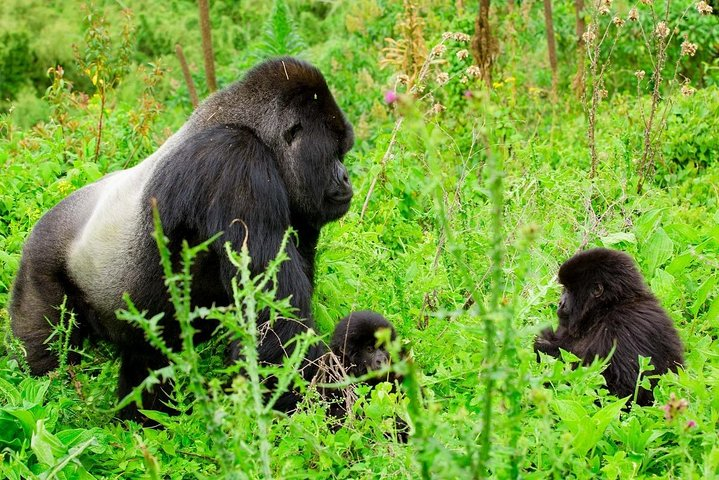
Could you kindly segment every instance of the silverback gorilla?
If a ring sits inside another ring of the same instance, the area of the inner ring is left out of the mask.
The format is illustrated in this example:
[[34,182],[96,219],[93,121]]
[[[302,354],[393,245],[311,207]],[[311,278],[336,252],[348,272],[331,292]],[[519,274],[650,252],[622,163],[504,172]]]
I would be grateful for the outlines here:
[[[559,281],[564,287],[558,309],[559,325],[556,331],[545,329],[535,341],[535,350],[558,358],[561,349],[571,352],[588,364],[597,357],[603,359],[608,357],[614,347],[614,352],[603,374],[609,391],[619,397],[633,396],[639,372],[638,356],[650,357],[655,370],[650,374],[663,374],[669,371],[674,371],[683,364],[683,346],[673,323],[644,282],[643,278],[630,256],[622,252],[603,248],[596,248],[576,254],[561,266],[558,275]],[[653,400],[652,391],[639,388],[637,400],[638,405],[650,405]]]
[[[236,250],[247,237],[253,274],[260,273],[277,253],[285,231],[291,226],[298,234],[287,246],[288,261],[284,262],[278,275],[277,298],[290,297],[301,322],[279,319],[258,347],[261,362],[280,364],[288,349],[283,346],[297,334],[313,326],[310,309],[317,242],[321,227],[347,213],[353,193],[343,159],[354,143],[353,129],[338,106],[319,69],[294,58],[277,58],[256,66],[241,80],[212,95],[196,109],[187,122],[152,155],[133,168],[111,174],[71,194],[41,218],[26,242],[10,305],[13,333],[24,342],[32,374],[42,374],[56,367],[59,361],[44,343],[58,319],[58,307],[67,296],[67,306],[76,313],[79,327],[71,341],[77,346],[84,337],[105,339],[116,346],[121,360],[119,387],[120,399],[145,378],[149,370],[163,366],[167,359],[150,347],[139,329],[116,318],[116,311],[125,307],[122,296],[127,291],[138,309],[152,314],[163,313],[164,338],[173,349],[180,346],[179,329],[163,281],[157,248],[152,237],[151,198],[156,198],[162,224],[172,252],[178,252],[183,239],[194,245],[221,231],[225,232],[193,266],[192,304],[196,306],[229,305],[234,269],[221,246],[228,240]],[[310,379],[314,373],[311,364],[325,349],[317,345],[308,352],[303,376]],[[144,393],[143,408],[161,408],[161,393]],[[292,392],[277,402],[278,409],[293,410],[298,397]],[[208,339],[215,325],[202,321],[197,340]],[[137,417],[133,405],[122,412],[123,417]],[[237,358],[239,347],[233,346],[230,357]],[[269,321],[264,311],[259,321]]]

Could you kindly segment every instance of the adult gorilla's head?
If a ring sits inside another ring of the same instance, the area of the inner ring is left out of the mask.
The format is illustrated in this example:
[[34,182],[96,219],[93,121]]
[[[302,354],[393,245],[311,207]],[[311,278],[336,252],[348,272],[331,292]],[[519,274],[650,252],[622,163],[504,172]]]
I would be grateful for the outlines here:
[[300,217],[318,228],[330,221],[338,219],[348,211],[353,192],[347,171],[343,163],[344,157],[353,146],[354,136],[352,127],[335,101],[320,71],[312,65],[294,58],[284,57],[264,62],[248,72],[243,80],[216,94],[199,107],[188,123],[189,130],[200,130],[208,126],[222,124],[242,124],[252,129],[259,138],[274,154],[280,174],[286,188],[293,217]]

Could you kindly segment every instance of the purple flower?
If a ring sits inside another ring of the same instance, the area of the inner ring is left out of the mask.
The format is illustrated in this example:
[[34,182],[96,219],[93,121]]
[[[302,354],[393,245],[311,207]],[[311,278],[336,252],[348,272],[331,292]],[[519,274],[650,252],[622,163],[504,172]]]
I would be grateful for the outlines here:
[[391,90],[386,92],[385,91],[384,99],[386,103],[391,105],[392,104],[396,102],[399,98],[399,96],[395,91]]
[[472,98],[473,96],[473,94],[471,90],[466,90],[464,93],[464,97],[467,98]]
[[687,429],[694,428],[698,425],[697,424],[694,420],[689,420],[688,422],[687,420],[686,427]]

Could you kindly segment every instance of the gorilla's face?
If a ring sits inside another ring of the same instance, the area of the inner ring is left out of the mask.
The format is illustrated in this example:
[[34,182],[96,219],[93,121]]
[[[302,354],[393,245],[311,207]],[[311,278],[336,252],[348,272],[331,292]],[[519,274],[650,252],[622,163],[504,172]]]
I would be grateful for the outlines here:
[[354,140],[352,128],[328,91],[305,91],[291,99],[285,111],[286,115],[280,119],[282,126],[282,137],[279,142],[282,153],[279,167],[287,188],[292,212],[307,220],[317,228],[344,215],[348,211],[353,193],[347,170],[344,164],[344,157],[352,147]]

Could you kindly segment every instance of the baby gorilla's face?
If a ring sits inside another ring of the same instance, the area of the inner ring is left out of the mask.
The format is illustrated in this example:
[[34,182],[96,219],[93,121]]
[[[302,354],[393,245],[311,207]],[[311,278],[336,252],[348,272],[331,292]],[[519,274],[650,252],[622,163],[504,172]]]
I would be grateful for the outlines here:
[[358,367],[365,373],[371,371],[380,370],[389,363],[389,354],[384,348],[378,348],[373,344],[368,344],[360,350],[360,354],[357,363]]

